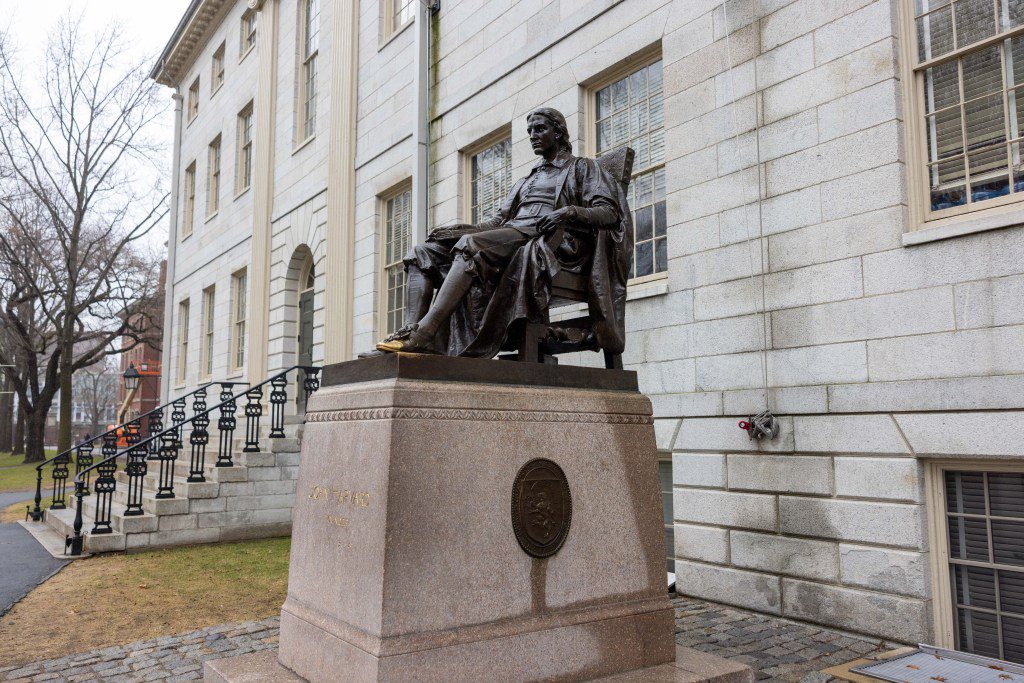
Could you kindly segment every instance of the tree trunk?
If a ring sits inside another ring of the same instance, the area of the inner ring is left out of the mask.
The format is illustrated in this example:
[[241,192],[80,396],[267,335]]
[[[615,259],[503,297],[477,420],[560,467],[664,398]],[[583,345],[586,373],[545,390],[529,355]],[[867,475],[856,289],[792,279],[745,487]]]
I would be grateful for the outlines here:
[[25,424],[25,452],[24,463],[36,463],[45,460],[44,440],[45,436],[46,411],[37,409],[32,414],[26,415]]
[[72,445],[73,380],[72,356],[72,344],[65,344],[65,350],[61,353],[59,376],[59,408],[58,419],[57,452],[60,453],[70,449]]
[[19,403],[19,407],[16,412],[15,428],[12,449],[12,454],[20,454],[24,453],[25,441],[25,414]]
[[13,443],[13,434],[14,408],[13,394],[5,392],[9,391],[10,383],[5,373],[0,373],[0,452],[11,452]]

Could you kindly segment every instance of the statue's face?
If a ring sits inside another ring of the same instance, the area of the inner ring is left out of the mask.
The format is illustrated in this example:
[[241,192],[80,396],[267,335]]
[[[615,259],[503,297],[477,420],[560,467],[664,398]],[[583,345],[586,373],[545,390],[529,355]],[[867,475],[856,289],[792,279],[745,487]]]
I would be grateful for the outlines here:
[[547,156],[555,154],[558,150],[559,140],[555,129],[547,118],[543,116],[532,116],[528,118],[527,132],[530,138],[532,149],[536,155]]

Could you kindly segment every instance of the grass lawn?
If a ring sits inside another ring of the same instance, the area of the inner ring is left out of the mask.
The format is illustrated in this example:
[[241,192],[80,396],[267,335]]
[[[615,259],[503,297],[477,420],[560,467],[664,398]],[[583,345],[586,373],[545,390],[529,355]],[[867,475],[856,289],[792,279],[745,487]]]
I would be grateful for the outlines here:
[[[26,516],[26,505],[32,505],[34,500],[34,493],[32,494],[27,494],[26,500],[15,503],[0,511],[0,524],[16,522],[24,520]],[[49,507],[52,502],[52,495],[47,495],[44,490],[40,507],[45,510]]]
[[[22,465],[23,455],[13,456],[9,453],[0,453],[0,492],[30,490],[34,491],[36,484],[36,464]],[[46,479],[49,473],[49,468],[44,468],[44,489],[46,483]],[[53,457],[57,453],[47,449],[46,458]]]
[[129,554],[109,554],[76,561],[17,603],[0,621],[0,663],[19,664],[160,636],[181,633],[211,625],[260,619],[278,614],[286,593],[290,538],[182,547]]

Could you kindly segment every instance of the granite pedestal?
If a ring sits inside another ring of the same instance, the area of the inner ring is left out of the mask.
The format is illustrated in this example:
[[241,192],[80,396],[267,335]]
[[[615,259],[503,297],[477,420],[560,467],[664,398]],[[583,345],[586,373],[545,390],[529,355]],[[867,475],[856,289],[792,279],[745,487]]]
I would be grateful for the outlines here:
[[[288,592],[281,616],[279,666],[218,662],[207,667],[208,680],[282,680],[293,675],[312,681],[586,680],[664,664],[675,659],[673,611],[666,593],[663,529],[650,401],[638,392],[633,372],[401,354],[340,364],[324,369],[324,386],[310,399],[296,496]],[[571,524],[562,549],[547,559],[532,558],[518,545],[512,525],[512,486],[519,468],[534,458],[550,458],[565,472],[572,498]]]

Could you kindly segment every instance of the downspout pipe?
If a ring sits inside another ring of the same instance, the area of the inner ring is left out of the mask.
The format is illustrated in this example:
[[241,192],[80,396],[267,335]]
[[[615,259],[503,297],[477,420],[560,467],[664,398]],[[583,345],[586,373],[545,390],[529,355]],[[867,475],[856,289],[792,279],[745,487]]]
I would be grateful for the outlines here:
[[415,21],[415,80],[416,106],[414,130],[415,152],[412,195],[414,222],[413,242],[418,243],[423,242],[427,236],[429,211],[428,207],[430,135],[430,74],[431,30],[432,18],[440,9],[440,0],[418,0],[419,7]]

